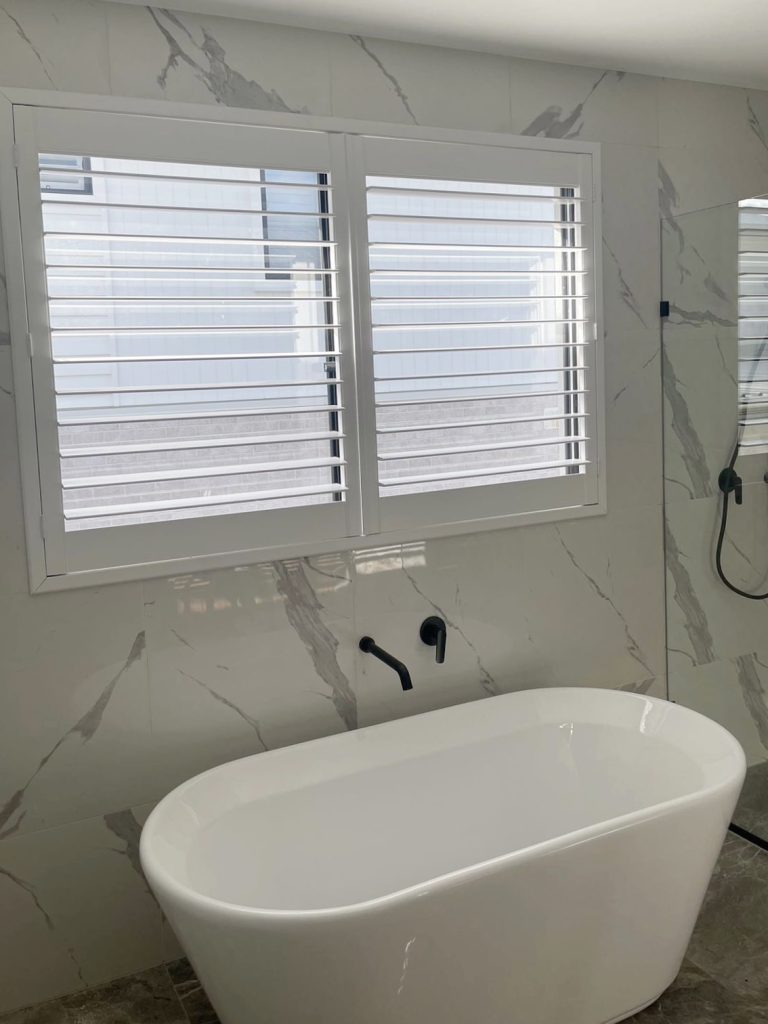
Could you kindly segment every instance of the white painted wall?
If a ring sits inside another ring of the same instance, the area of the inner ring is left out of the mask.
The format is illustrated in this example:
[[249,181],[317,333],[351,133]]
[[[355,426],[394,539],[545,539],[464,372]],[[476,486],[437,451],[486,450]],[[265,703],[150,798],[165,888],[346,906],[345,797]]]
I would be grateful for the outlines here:
[[[247,753],[508,689],[557,684],[613,686],[664,694],[665,680],[659,301],[659,216],[768,189],[768,94],[248,23],[83,0],[7,0],[0,12],[0,84],[337,115],[394,122],[589,139],[603,142],[609,513],[604,517],[434,541],[372,552],[35,597],[27,592],[7,325],[0,295],[0,778],[0,1009],[19,1006],[145,968],[178,952],[137,870],[138,826],[155,800],[191,773]],[[357,652],[356,641],[366,632],[404,658],[412,669],[416,690],[403,695],[392,672]],[[421,618],[437,609],[451,624],[447,663],[437,667],[416,636]]]

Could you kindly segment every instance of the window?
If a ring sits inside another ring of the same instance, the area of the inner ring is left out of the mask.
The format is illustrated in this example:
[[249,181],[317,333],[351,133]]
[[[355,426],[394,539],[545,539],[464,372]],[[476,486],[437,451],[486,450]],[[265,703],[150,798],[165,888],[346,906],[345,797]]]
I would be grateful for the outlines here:
[[190,567],[263,559],[597,511],[602,509],[593,147],[574,144],[493,145],[115,114],[25,107],[15,110],[19,207],[34,406],[34,436],[21,439],[37,462],[44,577],[49,585],[183,571]]
[[743,429],[742,447],[746,450],[765,450],[768,446],[768,340],[765,335],[768,324],[768,198],[755,198],[739,202],[739,266],[738,282],[739,319],[738,324],[740,422]]

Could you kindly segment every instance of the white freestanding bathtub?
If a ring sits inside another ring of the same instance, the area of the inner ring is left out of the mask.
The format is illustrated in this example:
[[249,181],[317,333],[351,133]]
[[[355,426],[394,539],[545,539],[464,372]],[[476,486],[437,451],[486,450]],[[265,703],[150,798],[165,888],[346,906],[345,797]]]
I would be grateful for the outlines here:
[[475,702],[258,755],[213,769],[179,787],[155,808],[142,834],[141,855],[146,875],[224,1024],[602,1024],[623,1019],[655,1000],[676,976],[744,777],[744,755],[737,741],[716,723],[675,704],[624,692],[576,688],[531,690]]

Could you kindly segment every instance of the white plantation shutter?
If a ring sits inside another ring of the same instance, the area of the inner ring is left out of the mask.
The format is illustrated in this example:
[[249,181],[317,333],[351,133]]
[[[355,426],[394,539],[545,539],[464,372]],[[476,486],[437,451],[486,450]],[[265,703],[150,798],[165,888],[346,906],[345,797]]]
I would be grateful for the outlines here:
[[746,449],[762,449],[768,447],[768,199],[760,198],[739,202],[739,325],[738,336],[739,358],[739,393],[740,419],[743,430],[742,446]]
[[[38,112],[25,153],[29,279],[40,289],[31,302],[31,331],[38,368],[47,562],[63,573],[95,568],[107,557],[126,563],[291,543],[306,534],[344,539],[358,513],[349,500],[340,281],[331,145],[325,135],[204,125],[185,139],[191,160],[177,157],[176,131],[166,128],[162,159],[146,159],[160,140],[145,135],[155,120],[93,114],[63,125]],[[66,151],[49,143],[67,141]]]
[[439,142],[95,112],[16,108],[19,205],[34,418],[31,432],[20,405],[22,447],[35,455],[24,487],[42,513],[44,581],[128,578],[328,550],[511,523],[518,517],[560,517],[602,508],[593,147],[528,141],[517,146]]
[[592,190],[584,162],[559,154],[534,154],[416,142],[364,140],[360,159],[365,177],[367,232],[366,287],[368,295],[375,422],[376,479],[381,528],[455,521],[582,504],[595,495],[597,446],[594,385],[596,327],[591,225]]

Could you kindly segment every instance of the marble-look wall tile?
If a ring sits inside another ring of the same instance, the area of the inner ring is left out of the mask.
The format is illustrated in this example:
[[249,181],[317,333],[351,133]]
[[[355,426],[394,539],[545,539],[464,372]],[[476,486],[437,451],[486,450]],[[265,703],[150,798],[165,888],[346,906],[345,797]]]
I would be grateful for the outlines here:
[[147,796],[159,796],[190,775],[232,758],[355,727],[358,723],[352,628],[352,588],[347,555],[337,555],[150,582],[144,586],[144,618],[147,637],[151,702],[154,793]]
[[0,839],[142,802],[153,770],[147,762],[149,727],[146,663],[146,638],[141,616],[139,584],[53,595],[20,596],[0,599],[0,648],[3,652],[3,685],[0,689],[0,745],[3,767],[0,776]]
[[678,703],[718,722],[736,736],[743,747],[747,764],[754,765],[768,760],[768,644],[764,651],[752,651],[732,657],[722,658],[706,665],[693,665],[688,654],[670,650],[670,694]]
[[110,92],[110,70],[107,58],[105,5],[97,0],[67,0],[66,5],[37,0],[4,0],[0,10],[0,85],[102,94]]
[[[717,482],[719,473],[729,462],[738,433],[737,333],[734,327],[703,328],[682,324],[665,325],[662,355],[662,371],[665,424],[664,444],[665,462],[665,492],[669,501],[712,497],[718,493]],[[750,461],[744,460],[743,467],[748,469]]]
[[602,249],[604,298],[606,435],[609,497],[611,508],[660,503],[662,495],[659,469],[662,443],[659,308],[659,233],[656,218],[648,218],[643,212],[657,203],[657,157],[655,149],[610,144],[602,146],[603,212],[603,244]]
[[[662,568],[660,507],[649,506],[616,512],[610,517],[492,532],[395,548],[359,561],[355,611],[357,633],[370,633],[386,648],[394,650],[412,669],[416,693],[401,697],[395,675],[362,654],[359,658],[361,708],[367,713],[373,700],[373,719],[436,706],[534,686],[567,685],[612,686],[664,694],[665,690],[663,607],[652,599],[660,592]],[[435,665],[433,651],[419,643],[418,625],[427,614],[441,614],[449,624],[450,655],[444,665]]]
[[328,35],[319,32],[178,12],[157,6],[106,5],[112,90],[114,94],[283,112],[330,114],[330,77],[328,59]]
[[[767,602],[746,600],[727,590],[716,576],[714,565],[714,545],[720,518],[720,499],[716,497],[691,501],[687,499],[666,503],[667,544],[668,642],[670,651],[679,653],[695,667],[759,650],[764,646],[768,616]],[[765,591],[768,587],[768,488],[762,483],[745,486],[743,506],[732,503],[723,558],[724,567],[730,579],[738,586],[749,591]]]
[[647,215],[648,209],[656,209],[658,202],[658,152],[653,146],[603,144],[601,148],[603,245],[604,311],[606,329],[611,333],[659,328],[659,253],[660,247],[658,219]]
[[668,195],[677,214],[700,210],[768,192],[768,107],[763,94],[742,89],[665,79],[659,82],[659,133],[660,161],[664,169]]
[[4,840],[0,844],[0,1006],[11,1009],[133,973],[160,962],[162,955],[161,913],[140,872],[136,844],[140,828],[131,811],[127,810]]
[[609,510],[627,509],[645,505],[660,505],[663,491],[661,469],[662,437],[661,366],[660,339],[658,327],[644,330],[607,332],[605,338],[605,395],[607,482]]
[[[665,484],[667,497],[671,501],[715,496],[718,474],[730,458],[738,433],[738,304],[737,291],[738,247],[738,206],[727,204],[698,212],[668,217],[662,228],[663,295],[670,303],[670,315],[663,325],[663,384],[665,408]],[[763,473],[754,457],[743,457],[739,469],[746,480],[760,479]]]
[[656,79],[622,72],[519,59],[512,59],[510,63],[511,73],[511,109],[512,131],[518,134],[556,138],[571,138],[654,147],[658,144]]
[[509,68],[506,59],[485,54],[423,46],[351,35],[331,37],[330,58],[333,112],[335,116],[439,127],[463,128],[481,131],[508,131],[510,127]]
[[746,753],[748,764],[757,764],[768,760],[768,643],[763,642],[763,651],[753,651],[737,656],[719,659],[702,665],[695,665],[686,653],[672,650],[669,657],[670,694],[674,700],[711,718],[729,730],[738,738]]

